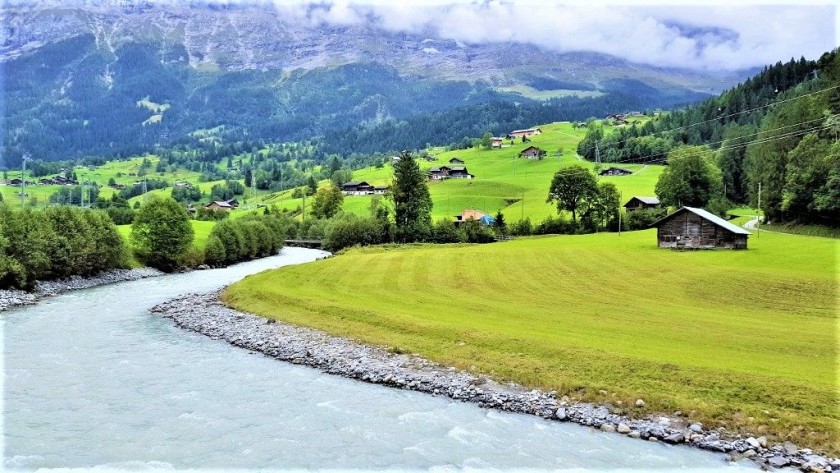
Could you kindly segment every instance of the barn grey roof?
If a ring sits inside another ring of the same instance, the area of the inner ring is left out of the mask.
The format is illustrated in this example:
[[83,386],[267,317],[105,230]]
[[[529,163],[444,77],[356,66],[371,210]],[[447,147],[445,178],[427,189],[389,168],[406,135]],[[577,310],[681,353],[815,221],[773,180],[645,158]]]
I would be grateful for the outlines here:
[[669,219],[683,210],[689,211],[733,233],[747,235],[752,234],[746,230],[723,219],[703,209],[685,206],[654,223],[653,226],[657,226],[662,222]]
[[660,204],[660,200],[658,198],[654,197],[638,196],[633,196],[628,203],[634,199],[636,199],[644,203],[644,204],[653,205],[658,205]]

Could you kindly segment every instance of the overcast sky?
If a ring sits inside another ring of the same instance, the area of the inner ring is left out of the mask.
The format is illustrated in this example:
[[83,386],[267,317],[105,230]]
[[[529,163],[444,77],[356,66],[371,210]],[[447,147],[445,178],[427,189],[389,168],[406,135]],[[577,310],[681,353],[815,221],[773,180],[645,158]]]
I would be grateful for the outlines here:
[[[644,4],[611,4],[601,1],[575,2],[487,1],[479,2],[434,0],[430,2],[366,1],[335,0],[309,5],[305,8],[308,21],[347,25],[367,23],[388,31],[433,34],[467,43],[511,41],[532,44],[556,51],[592,51],[610,54],[636,62],[660,65],[708,69],[737,69],[758,66],[802,56],[813,59],[838,45],[837,29],[838,17],[836,5],[827,2],[794,5],[772,4],[772,0],[765,0],[761,5],[732,0],[726,2],[706,0],[703,7],[651,0]],[[288,0],[261,0],[284,9],[293,7],[300,15],[304,9],[299,2]]]
[[[208,2],[219,4],[253,4],[282,10],[285,16],[297,16],[296,21],[342,25],[366,24],[392,32],[405,32],[460,41],[464,43],[513,42],[535,45],[558,52],[591,51],[609,54],[639,63],[700,69],[740,69],[761,66],[802,56],[812,60],[840,45],[840,0],[690,0],[691,4],[684,0],[490,0],[324,0],[313,2],[297,0],[150,0],[154,3]],[[74,0],[84,2],[118,4],[136,0]],[[12,3],[30,3],[38,0],[6,0]]]

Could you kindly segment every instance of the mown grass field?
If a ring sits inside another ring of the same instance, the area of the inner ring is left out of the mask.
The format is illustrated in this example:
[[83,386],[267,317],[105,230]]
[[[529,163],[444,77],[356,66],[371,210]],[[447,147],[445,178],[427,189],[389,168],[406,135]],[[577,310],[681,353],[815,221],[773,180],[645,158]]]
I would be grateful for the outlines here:
[[[424,171],[432,167],[448,164],[449,160],[456,157],[464,161],[468,171],[476,176],[473,180],[461,180],[429,181],[429,189],[434,205],[432,212],[433,219],[450,218],[468,208],[475,208],[493,214],[501,210],[509,222],[530,218],[534,224],[557,213],[555,206],[545,202],[553,175],[559,168],[577,164],[593,170],[595,165],[578,158],[575,151],[578,143],[586,133],[584,128],[573,128],[569,121],[539,126],[544,134],[531,137],[532,142],[526,143],[516,140],[512,146],[506,140],[503,149],[474,149],[445,151],[441,147],[429,151],[437,160],[433,162],[417,160]],[[652,196],[655,184],[662,170],[662,166],[645,166],[634,164],[617,164],[634,172],[634,175],[601,177],[602,181],[615,183],[627,200],[634,195]],[[391,184],[394,168],[387,164],[380,168],[370,167],[354,171],[353,179],[376,185]],[[368,216],[372,196],[347,196],[344,203],[344,211]],[[292,210],[302,205],[302,199],[291,199],[291,190],[263,198],[264,203]],[[519,158],[518,153],[531,145],[540,147],[548,153],[543,160]],[[563,151],[561,156],[555,155],[561,147]]]
[[235,308],[422,356],[454,366],[591,401],[607,401],[631,414],[642,415],[631,403],[638,397],[645,399],[647,411],[670,413],[680,409],[708,427],[725,427],[792,441],[836,454],[840,453],[837,354],[838,317],[837,242],[829,239],[768,233],[751,237],[748,251],[675,252],[656,248],[655,230],[575,236],[535,237],[488,245],[381,247],[354,249],[328,260],[261,273],[233,285],[224,294],[224,300]]

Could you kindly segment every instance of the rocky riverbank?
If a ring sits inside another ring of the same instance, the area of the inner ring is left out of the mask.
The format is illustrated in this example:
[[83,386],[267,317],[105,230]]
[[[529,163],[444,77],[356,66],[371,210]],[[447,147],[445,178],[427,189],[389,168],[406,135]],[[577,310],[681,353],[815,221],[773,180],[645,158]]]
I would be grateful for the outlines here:
[[73,290],[83,289],[121,282],[135,280],[162,275],[161,271],[151,268],[140,268],[138,269],[121,269],[105,272],[93,277],[83,278],[77,276],[66,280],[50,281],[39,281],[34,291],[30,292],[18,290],[0,290],[0,312],[19,306],[35,304],[39,299]]
[[[687,423],[684,418],[651,416],[643,419],[632,419],[612,412],[612,406],[570,402],[568,398],[557,398],[556,393],[525,389],[516,385],[503,385],[492,380],[438,364],[413,355],[391,353],[387,350],[328,335],[319,331],[295,326],[232,310],[222,305],[217,293],[185,295],[154,307],[151,311],[173,320],[179,326],[284,361],[314,367],[328,373],[404,389],[409,389],[475,403],[483,407],[541,416],[547,419],[571,422],[635,438],[674,444],[686,444],[702,449],[728,454],[729,460],[736,461],[748,458],[768,468],[796,467],[804,471],[840,471],[840,460],[816,454],[808,449],[800,449],[793,444],[769,445],[763,437],[733,438],[723,431],[708,430],[698,423]],[[643,406],[643,399],[636,403]]]

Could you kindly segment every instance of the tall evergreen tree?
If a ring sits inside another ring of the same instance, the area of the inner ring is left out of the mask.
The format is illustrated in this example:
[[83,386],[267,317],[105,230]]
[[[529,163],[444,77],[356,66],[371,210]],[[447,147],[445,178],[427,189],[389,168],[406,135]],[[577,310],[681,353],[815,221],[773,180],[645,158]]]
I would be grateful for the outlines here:
[[431,225],[431,216],[432,202],[427,185],[426,177],[422,172],[418,164],[408,151],[403,151],[398,162],[394,166],[394,184],[392,188],[392,198],[394,202],[396,240],[402,242],[423,241],[429,233]]

